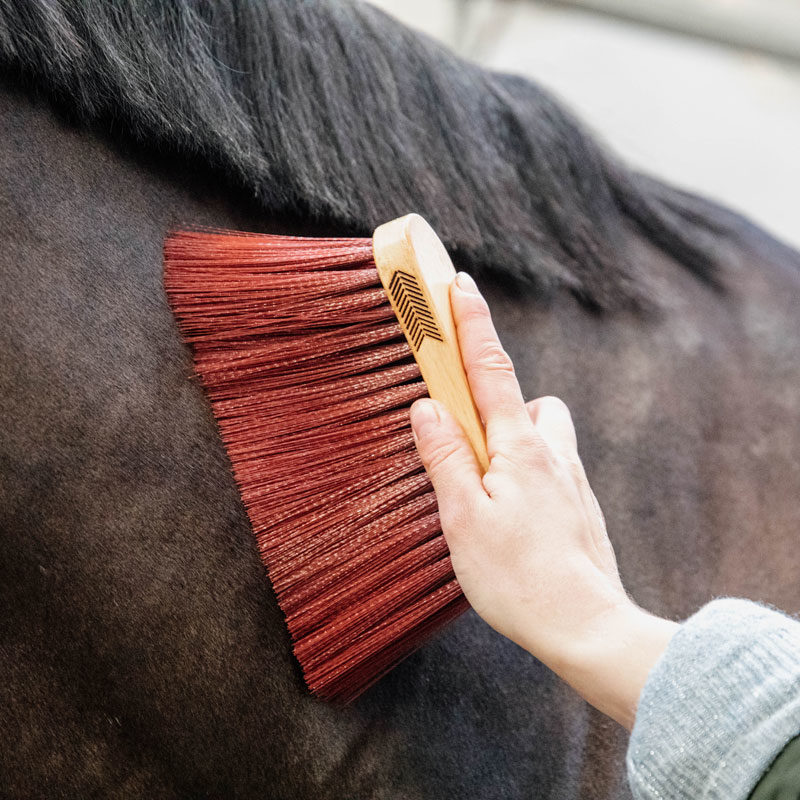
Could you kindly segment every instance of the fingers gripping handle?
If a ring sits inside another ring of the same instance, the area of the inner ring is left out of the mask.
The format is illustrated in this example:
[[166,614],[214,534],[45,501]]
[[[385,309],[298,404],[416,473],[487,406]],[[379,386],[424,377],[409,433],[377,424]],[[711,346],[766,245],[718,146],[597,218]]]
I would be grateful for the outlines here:
[[488,471],[489,463],[484,429],[472,396],[462,360],[450,304],[449,290],[456,273],[444,246],[428,223],[417,214],[411,214],[383,224],[373,234],[374,258],[380,278],[427,386],[430,397],[443,403],[461,425],[474,451],[482,472]]

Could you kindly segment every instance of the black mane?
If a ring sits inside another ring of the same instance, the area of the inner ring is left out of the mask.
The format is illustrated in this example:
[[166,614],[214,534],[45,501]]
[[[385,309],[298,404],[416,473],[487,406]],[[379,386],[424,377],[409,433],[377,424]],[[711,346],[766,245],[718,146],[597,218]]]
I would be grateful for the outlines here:
[[334,0],[217,0],[154,0],[124,3],[101,0],[8,0],[0,6],[0,63],[7,74],[41,90],[82,124],[135,139],[141,146],[202,160],[250,195],[270,214],[293,213],[336,226],[343,234],[368,234],[379,223],[412,210],[424,214],[448,243],[460,264],[519,280],[542,289],[561,284],[596,307],[611,307],[643,299],[642,279],[621,254],[624,231],[631,223],[700,278],[713,283],[717,260],[714,227],[689,197],[629,171],[603,151],[553,99],[535,84],[514,76],[493,73],[462,60],[428,38],[412,32],[370,6]]

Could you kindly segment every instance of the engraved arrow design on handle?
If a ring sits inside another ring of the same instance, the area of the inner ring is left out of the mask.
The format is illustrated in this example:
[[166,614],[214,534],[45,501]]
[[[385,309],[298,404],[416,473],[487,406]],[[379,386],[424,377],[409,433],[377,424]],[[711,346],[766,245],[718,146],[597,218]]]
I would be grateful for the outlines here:
[[442,342],[443,338],[415,276],[402,270],[396,270],[393,274],[389,284],[389,290],[392,295],[398,314],[412,342],[414,349],[418,351],[425,337],[428,336],[435,340]]

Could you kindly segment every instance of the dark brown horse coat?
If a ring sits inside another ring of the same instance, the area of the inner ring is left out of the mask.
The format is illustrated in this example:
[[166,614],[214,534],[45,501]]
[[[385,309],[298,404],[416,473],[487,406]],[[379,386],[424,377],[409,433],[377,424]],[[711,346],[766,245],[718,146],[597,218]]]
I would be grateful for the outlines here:
[[794,612],[800,605],[795,535],[800,519],[800,257],[737,217],[625,170],[597,147],[561,109],[532,84],[467,65],[367,8],[337,3],[58,4],[43,1],[0,6],[0,461],[0,795],[12,798],[64,797],[421,798],[625,798],[623,731],[592,711],[536,661],[468,613],[346,710],[327,707],[305,693],[210,413],[166,305],[160,275],[164,231],[180,222],[291,232],[367,233],[375,223],[412,209],[427,214],[446,237],[460,264],[477,272],[527,396],[559,394],[573,409],[587,471],[606,514],[625,584],[638,603],[678,619],[719,593],[762,599]]

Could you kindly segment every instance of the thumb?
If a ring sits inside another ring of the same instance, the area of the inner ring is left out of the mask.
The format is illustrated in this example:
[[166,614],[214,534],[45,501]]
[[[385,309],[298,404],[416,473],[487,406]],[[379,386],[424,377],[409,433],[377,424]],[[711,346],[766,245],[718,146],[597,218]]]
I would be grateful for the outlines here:
[[443,519],[453,519],[464,506],[471,505],[477,493],[484,492],[479,466],[473,451],[460,425],[441,403],[427,398],[418,400],[412,405],[410,413],[412,429],[418,452],[436,493],[440,514]]

